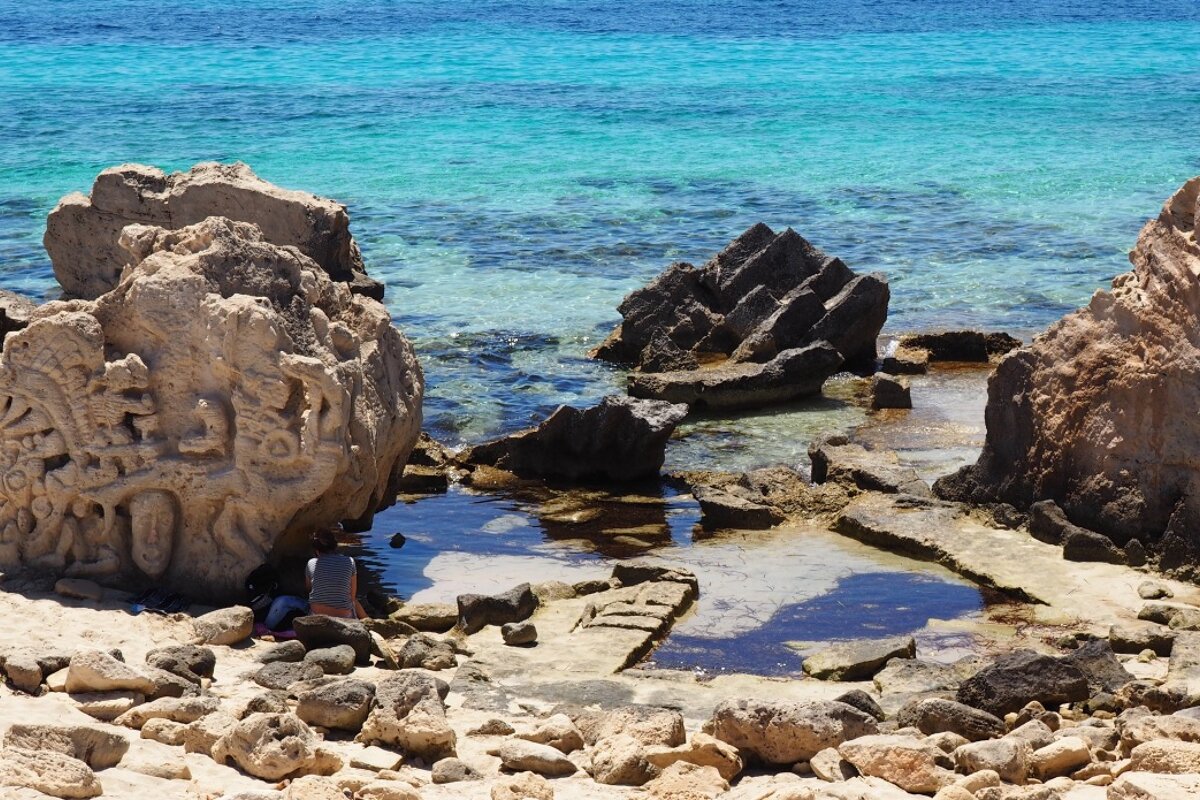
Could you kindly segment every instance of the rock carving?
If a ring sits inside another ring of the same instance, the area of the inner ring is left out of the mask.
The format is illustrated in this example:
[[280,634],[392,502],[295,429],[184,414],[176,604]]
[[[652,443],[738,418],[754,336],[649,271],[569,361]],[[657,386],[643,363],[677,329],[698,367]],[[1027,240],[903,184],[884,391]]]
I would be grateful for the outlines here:
[[350,291],[295,247],[272,245],[253,224],[212,217],[178,230],[131,224],[120,235],[127,262],[118,284],[92,300],[52,301],[33,310],[25,327],[7,333],[0,357],[0,569],[28,566],[71,576],[133,577],[173,586],[196,596],[216,596],[239,587],[246,572],[314,526],[363,517],[389,499],[420,428],[423,379],[411,347],[379,303]]

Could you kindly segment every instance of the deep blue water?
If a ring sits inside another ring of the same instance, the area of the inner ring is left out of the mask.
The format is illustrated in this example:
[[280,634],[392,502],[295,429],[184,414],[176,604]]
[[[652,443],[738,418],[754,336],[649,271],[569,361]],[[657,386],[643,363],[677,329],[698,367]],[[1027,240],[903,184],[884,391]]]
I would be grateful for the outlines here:
[[832,2],[279,2],[0,1],[0,286],[48,297],[54,289],[40,241],[46,213],[65,192],[86,189],[99,169],[128,160],[178,169],[204,159],[244,160],[270,180],[348,202],[371,272],[388,282],[391,312],[419,347],[430,381],[427,416],[432,431],[454,443],[524,426],[562,402],[589,403],[620,385],[621,375],[582,356],[616,322],[615,304],[674,259],[702,260],[757,219],[797,230],[860,270],[885,270],[894,285],[890,330],[968,325],[1029,331],[1045,326],[1120,272],[1138,229],[1174,188],[1200,168],[1194,133],[1200,126],[1200,4],[1187,0],[1152,2],[910,0],[890,3]]
[[724,671],[783,675],[800,673],[804,659],[785,643],[789,641],[816,642],[837,642],[908,635],[919,631],[932,619],[952,619],[983,609],[983,600],[977,587],[917,572],[883,571],[858,573],[842,578],[831,591],[781,608],[763,625],[728,638],[718,639],[674,633],[652,654],[650,661],[656,667],[668,669],[699,669],[706,672]]

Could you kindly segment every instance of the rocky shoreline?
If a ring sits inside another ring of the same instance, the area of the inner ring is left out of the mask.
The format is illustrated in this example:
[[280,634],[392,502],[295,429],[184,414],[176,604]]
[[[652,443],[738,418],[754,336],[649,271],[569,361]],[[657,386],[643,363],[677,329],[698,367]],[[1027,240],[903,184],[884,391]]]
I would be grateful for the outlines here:
[[[677,263],[622,305],[623,324],[594,355],[635,364],[628,392],[588,409],[561,408],[537,427],[454,453],[419,432],[423,377],[407,340],[388,323],[338,203],[261,183],[247,168],[204,165],[172,176],[130,165],[102,173],[90,197],[68,196],[52,216],[46,243],[70,299],[38,307],[4,296],[0,386],[7,386],[0,576],[0,793],[15,800],[98,797],[206,800],[379,800],[607,798],[774,800],[1054,800],[1182,798],[1200,794],[1200,589],[1195,586],[1188,471],[1179,459],[1147,478],[1129,466],[1155,457],[1173,423],[1186,445],[1189,421],[1135,404],[1146,453],[1114,434],[1115,463],[1098,465],[1061,454],[1096,456],[1138,379],[1089,389],[1104,402],[1080,411],[1062,388],[1131,341],[1144,346],[1189,321],[1195,274],[1197,180],[1185,185],[1139,240],[1133,275],[1027,348],[1008,336],[967,331],[912,335],[877,346],[889,290],[880,276],[858,276],[796,235],[755,225],[701,269]],[[750,533],[766,538],[820,531],[944,567],[990,592],[995,601],[970,618],[938,621],[972,641],[967,654],[910,634],[791,645],[804,654],[804,678],[656,669],[652,652],[705,601],[705,582],[671,559],[660,494],[662,480],[693,495],[700,511],[695,537]],[[376,592],[372,621],[298,617],[292,638],[256,634],[252,609],[191,607],[189,613],[129,615],[134,586],[191,584],[192,597],[229,596],[247,563],[288,556],[304,528],[339,521],[346,532],[367,529],[376,509],[444,490],[451,484],[522,498],[549,530],[608,541],[621,558],[581,580],[524,582],[500,594],[461,592],[454,603],[408,603]],[[666,444],[688,415],[704,408],[756,406],[815,392],[843,365],[863,371],[854,400],[872,411],[864,429],[813,441],[807,462],[740,471],[663,469]],[[914,454],[938,449],[937,436],[910,419],[926,374],[995,366],[981,461],[931,485]],[[107,259],[90,266],[71,255],[90,248]],[[169,319],[155,310],[166,297],[183,310]],[[1143,523],[1122,536],[1109,522],[1136,519]],[[1174,376],[1189,365],[1181,356],[1159,370]],[[1096,350],[1073,345],[1100,329]]]

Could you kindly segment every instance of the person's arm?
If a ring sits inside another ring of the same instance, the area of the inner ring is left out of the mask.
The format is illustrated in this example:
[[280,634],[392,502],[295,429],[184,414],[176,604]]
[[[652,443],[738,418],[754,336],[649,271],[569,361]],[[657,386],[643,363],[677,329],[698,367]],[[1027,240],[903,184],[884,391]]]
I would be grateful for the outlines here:
[[367,619],[369,616],[362,607],[357,596],[357,573],[356,569],[351,578],[350,592],[357,619]]
[[305,576],[306,594],[311,596],[312,587],[313,565],[311,559],[306,565]]

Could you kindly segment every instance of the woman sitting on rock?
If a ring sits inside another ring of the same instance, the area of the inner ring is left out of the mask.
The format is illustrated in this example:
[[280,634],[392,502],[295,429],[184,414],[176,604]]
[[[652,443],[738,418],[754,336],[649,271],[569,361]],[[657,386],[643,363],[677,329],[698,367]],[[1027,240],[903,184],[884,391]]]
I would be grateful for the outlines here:
[[310,613],[335,617],[364,619],[368,616],[357,600],[357,580],[355,559],[337,552],[337,542],[331,530],[317,530],[310,539],[317,556],[308,561],[306,572],[306,584],[309,594]]

